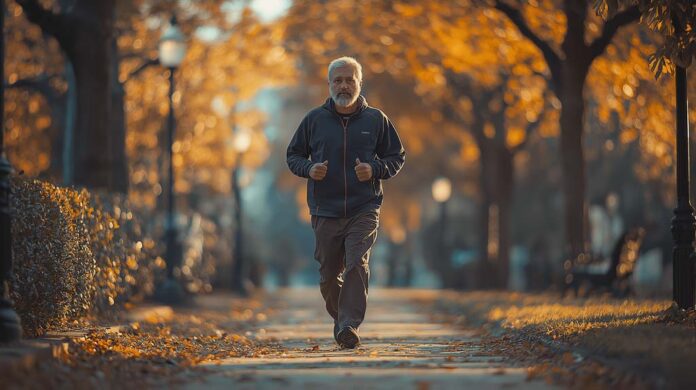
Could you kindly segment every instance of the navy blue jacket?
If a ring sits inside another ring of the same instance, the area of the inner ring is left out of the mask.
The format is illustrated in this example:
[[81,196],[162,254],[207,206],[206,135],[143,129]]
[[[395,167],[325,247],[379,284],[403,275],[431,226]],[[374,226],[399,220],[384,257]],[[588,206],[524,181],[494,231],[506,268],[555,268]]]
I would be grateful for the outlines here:
[[[405,150],[393,124],[382,111],[369,106],[362,95],[358,99],[359,108],[344,121],[343,116],[336,111],[333,100],[329,97],[323,105],[312,110],[304,117],[291,140],[287,150],[287,165],[295,175],[308,179],[307,188],[307,201],[312,215],[327,217],[351,217],[365,211],[378,209],[381,205],[383,198],[382,180],[395,176],[403,166],[405,159]],[[369,181],[360,182],[354,169],[356,157],[372,166],[373,176]],[[323,180],[316,181],[309,178],[309,172],[313,164],[322,162],[328,160],[328,170]]]

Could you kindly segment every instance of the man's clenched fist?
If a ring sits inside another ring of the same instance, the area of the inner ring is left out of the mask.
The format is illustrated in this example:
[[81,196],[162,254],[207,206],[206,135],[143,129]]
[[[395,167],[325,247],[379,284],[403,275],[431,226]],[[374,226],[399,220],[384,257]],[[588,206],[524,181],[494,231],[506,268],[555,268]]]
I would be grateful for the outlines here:
[[360,158],[356,158],[355,163],[356,164],[355,169],[358,179],[361,182],[369,180],[372,178],[372,166],[367,163],[361,163],[359,159]]
[[312,179],[316,181],[320,181],[323,180],[326,175],[328,168],[328,160],[327,160],[322,163],[317,163],[312,166],[310,170],[309,174]]

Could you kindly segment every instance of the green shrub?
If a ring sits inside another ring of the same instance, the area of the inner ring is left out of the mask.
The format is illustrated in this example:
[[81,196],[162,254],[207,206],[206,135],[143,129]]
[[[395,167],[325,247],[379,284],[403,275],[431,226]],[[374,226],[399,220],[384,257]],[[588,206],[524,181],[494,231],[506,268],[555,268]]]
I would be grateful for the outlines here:
[[91,308],[96,290],[93,282],[97,273],[97,263],[90,247],[86,221],[90,212],[88,192],[59,188],[45,182],[14,177],[12,184],[11,208],[13,221],[12,226],[13,275],[12,286],[12,295],[26,334],[32,336],[42,334],[48,329],[60,326],[87,313]]
[[12,179],[11,205],[13,221],[12,228],[13,276],[11,293],[25,333],[30,336],[36,336],[60,327],[89,313],[101,314],[113,306],[129,301],[138,301],[153,293],[157,273],[162,273],[165,262],[154,254],[156,244],[143,231],[139,217],[133,212],[124,196],[116,194],[91,194],[87,191],[58,187],[38,180],[16,177]]
[[94,307],[97,312],[104,311],[113,305],[130,301],[138,301],[153,294],[156,281],[162,278],[165,265],[164,260],[157,255],[156,243],[143,224],[149,217],[131,207],[130,203],[123,194],[93,193],[91,199],[93,210],[91,217],[87,219],[91,248],[96,259],[98,270],[95,283],[97,288]]
[[[12,228],[13,276],[11,293],[26,334],[32,336],[43,334],[48,330],[58,328],[87,314],[100,315],[126,302],[136,302],[153,294],[157,283],[165,278],[165,262],[161,256],[165,249],[164,241],[154,239],[162,236],[162,228],[155,214],[134,208],[125,195],[62,188],[42,181],[13,176],[11,203],[13,222]],[[219,231],[214,223],[194,213],[180,229],[183,240],[182,264],[173,271],[188,293],[211,292],[211,277],[215,274],[215,258],[221,254],[211,252],[210,247],[218,241]]]

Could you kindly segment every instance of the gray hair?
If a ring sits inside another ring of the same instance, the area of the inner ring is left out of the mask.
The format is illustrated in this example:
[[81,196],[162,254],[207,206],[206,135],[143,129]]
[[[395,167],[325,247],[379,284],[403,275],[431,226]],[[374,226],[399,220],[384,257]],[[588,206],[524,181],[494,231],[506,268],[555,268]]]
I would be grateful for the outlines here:
[[345,56],[332,60],[328,67],[328,75],[329,83],[331,80],[330,76],[333,70],[337,68],[347,66],[351,66],[355,68],[357,74],[358,82],[362,82],[362,67],[360,63],[356,59],[352,57]]

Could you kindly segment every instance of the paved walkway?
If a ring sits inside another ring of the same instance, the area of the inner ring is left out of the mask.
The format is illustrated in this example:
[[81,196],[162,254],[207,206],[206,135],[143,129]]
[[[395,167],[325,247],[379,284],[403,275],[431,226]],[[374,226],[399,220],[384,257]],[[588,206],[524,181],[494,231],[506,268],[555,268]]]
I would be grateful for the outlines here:
[[276,305],[282,305],[279,315],[271,318],[265,329],[256,329],[255,337],[277,341],[287,349],[286,353],[258,358],[235,358],[204,364],[210,370],[202,382],[190,383],[189,388],[282,389],[377,389],[508,388],[547,388],[547,384],[537,381],[526,381],[526,367],[513,367],[500,357],[482,353],[475,330],[458,329],[449,325],[433,322],[416,301],[435,297],[436,290],[371,290],[366,319],[360,330],[362,346],[355,350],[340,350],[333,340],[331,319],[325,311],[318,289],[293,289],[279,291],[270,297]]

